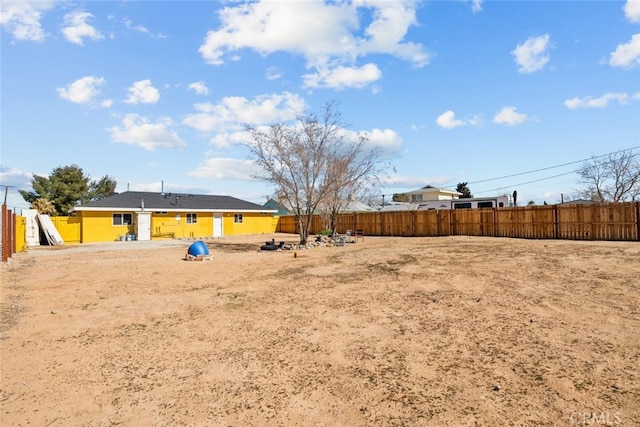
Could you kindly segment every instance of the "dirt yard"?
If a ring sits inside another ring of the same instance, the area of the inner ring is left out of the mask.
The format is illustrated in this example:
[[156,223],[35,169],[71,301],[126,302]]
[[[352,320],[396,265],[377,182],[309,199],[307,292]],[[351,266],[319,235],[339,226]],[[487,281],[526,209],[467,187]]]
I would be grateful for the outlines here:
[[[371,426],[640,425],[640,242],[582,242],[460,237],[422,238],[365,237],[364,241],[340,247],[319,247],[303,251],[258,251],[272,235],[224,238],[207,242],[214,259],[189,262],[182,260],[191,242],[176,241],[160,244],[137,242],[35,249],[2,266],[0,340],[1,351],[0,420],[1,426]],[[297,235],[274,235],[276,241],[296,242]]]

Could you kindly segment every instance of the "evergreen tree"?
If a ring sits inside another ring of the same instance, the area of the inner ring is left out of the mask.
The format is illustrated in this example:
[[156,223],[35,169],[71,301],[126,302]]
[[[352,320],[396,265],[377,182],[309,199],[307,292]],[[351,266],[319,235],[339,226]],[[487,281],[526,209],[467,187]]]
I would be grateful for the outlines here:
[[461,198],[472,198],[473,196],[468,186],[468,182],[459,182],[456,187],[456,191],[463,194],[459,197]]
[[70,210],[79,203],[84,203],[113,195],[117,184],[112,178],[105,176],[96,182],[91,182],[89,177],[84,175],[83,170],[75,164],[70,166],[58,167],[53,170],[49,177],[33,175],[32,182],[32,191],[19,190],[24,200],[36,208],[45,205],[48,200],[56,210],[50,213],[54,216],[61,216],[68,215]]

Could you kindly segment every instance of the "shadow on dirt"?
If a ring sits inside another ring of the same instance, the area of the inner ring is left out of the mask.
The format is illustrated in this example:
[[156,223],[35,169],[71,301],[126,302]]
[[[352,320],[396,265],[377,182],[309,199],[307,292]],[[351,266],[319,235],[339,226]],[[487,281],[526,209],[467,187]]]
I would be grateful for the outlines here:
[[236,252],[254,252],[260,250],[260,245],[251,243],[227,243],[211,242],[207,242],[207,246],[211,252],[212,250],[216,252],[227,252],[231,253]]

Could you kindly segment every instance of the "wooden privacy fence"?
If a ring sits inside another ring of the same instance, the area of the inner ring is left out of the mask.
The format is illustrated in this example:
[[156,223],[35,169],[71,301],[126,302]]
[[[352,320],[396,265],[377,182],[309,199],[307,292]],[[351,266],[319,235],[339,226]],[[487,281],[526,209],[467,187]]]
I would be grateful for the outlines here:
[[[624,203],[606,203],[553,205],[484,209],[468,209],[347,213],[338,214],[336,232],[344,233],[348,230],[363,230],[365,235],[380,236],[411,236],[415,237],[460,235],[523,238],[583,240],[609,240],[640,241],[640,202],[628,202]],[[294,216],[280,216],[276,232],[298,233]],[[321,217],[317,214],[313,219],[310,233],[315,234],[324,229]]]

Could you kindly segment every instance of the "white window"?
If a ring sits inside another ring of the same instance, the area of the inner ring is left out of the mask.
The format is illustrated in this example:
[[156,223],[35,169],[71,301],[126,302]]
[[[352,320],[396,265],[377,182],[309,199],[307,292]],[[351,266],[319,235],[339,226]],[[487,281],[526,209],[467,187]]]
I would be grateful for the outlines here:
[[243,214],[239,213],[241,214],[234,214],[234,223],[243,223]]
[[197,223],[197,214],[195,213],[187,213],[186,216],[186,223],[189,224],[193,224]]
[[132,223],[132,214],[130,213],[114,213],[112,216],[112,223],[114,226],[127,225],[131,225]]

